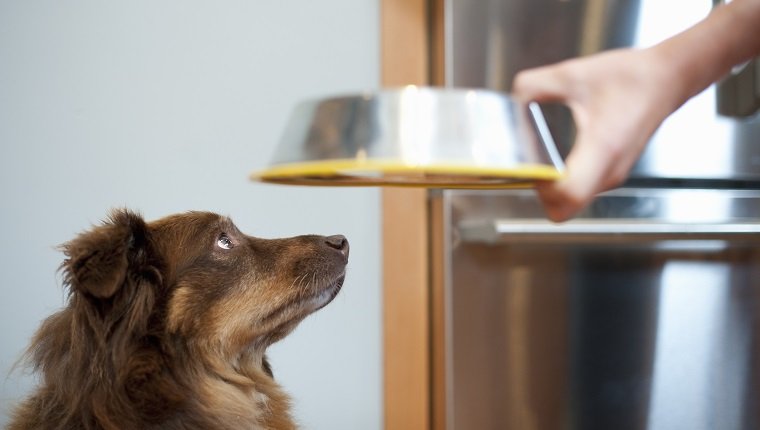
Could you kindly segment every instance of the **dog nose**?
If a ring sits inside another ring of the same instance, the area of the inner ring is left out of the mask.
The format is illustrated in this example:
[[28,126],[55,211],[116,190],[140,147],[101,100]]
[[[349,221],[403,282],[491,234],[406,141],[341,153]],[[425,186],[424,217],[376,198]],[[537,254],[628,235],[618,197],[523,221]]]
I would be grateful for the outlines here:
[[348,241],[346,237],[342,235],[333,235],[325,238],[326,244],[330,247],[335,249],[339,251],[346,257],[348,257],[349,251],[349,245]]

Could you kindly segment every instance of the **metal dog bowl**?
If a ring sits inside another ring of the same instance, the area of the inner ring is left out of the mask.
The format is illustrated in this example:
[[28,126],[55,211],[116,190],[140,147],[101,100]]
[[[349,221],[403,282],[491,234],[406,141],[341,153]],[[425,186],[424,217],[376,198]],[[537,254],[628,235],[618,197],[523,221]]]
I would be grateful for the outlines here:
[[377,93],[315,100],[302,103],[295,109],[269,167],[251,175],[251,179],[265,182],[298,185],[359,186],[405,186],[455,188],[489,188],[530,187],[537,181],[555,180],[561,176],[563,164],[537,104],[520,104],[505,94],[486,90],[436,89],[410,86],[402,89],[381,91]]

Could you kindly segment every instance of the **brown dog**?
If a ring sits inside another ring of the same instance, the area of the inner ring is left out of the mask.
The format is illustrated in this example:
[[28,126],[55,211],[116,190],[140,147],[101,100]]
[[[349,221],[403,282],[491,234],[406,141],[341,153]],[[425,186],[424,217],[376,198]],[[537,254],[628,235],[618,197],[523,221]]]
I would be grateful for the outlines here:
[[285,239],[266,240],[243,235],[229,219],[212,213],[192,212],[171,216],[149,223],[131,211],[117,210],[102,225],[84,233],[62,247],[67,258],[61,266],[69,293],[66,307],[46,320],[34,337],[27,354],[36,371],[41,373],[40,388],[16,409],[10,429],[295,429],[289,410],[289,400],[275,382],[265,356],[266,348],[292,331],[303,318],[331,302],[342,286],[350,248],[344,236],[302,236]]

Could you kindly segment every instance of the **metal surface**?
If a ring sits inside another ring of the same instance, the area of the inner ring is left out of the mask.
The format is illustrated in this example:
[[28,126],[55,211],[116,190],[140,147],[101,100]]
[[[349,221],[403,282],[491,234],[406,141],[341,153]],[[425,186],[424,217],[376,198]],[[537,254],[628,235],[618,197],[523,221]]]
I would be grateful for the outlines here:
[[[760,192],[752,190],[661,189],[638,189],[624,188],[604,194],[603,198],[596,200],[575,219],[559,224],[548,222],[543,215],[542,209],[534,195],[530,193],[514,193],[503,197],[498,194],[488,194],[475,199],[469,195],[457,197],[457,204],[468,205],[468,218],[460,220],[457,225],[460,239],[464,241],[496,244],[506,242],[514,243],[539,242],[566,243],[580,243],[599,242],[610,243],[640,241],[684,240],[688,241],[709,240],[757,241],[760,246]],[[467,203],[458,203],[463,199],[467,199]],[[481,202],[477,207],[474,202]]]
[[445,234],[447,331],[448,429],[549,429],[746,430],[760,428],[760,318],[760,236],[757,216],[760,212],[760,192],[743,190],[703,190],[623,189],[603,195],[577,219],[561,226],[545,221],[541,206],[531,191],[445,191],[443,196],[448,228]]
[[294,111],[268,170],[255,175],[256,179],[274,182],[314,185],[400,185],[490,187],[528,185],[535,179],[549,180],[558,178],[563,164],[537,104],[518,104],[506,94],[488,91],[421,88],[412,86],[403,89],[308,101],[301,104]]
[[515,243],[565,243],[569,242],[582,243],[610,243],[661,240],[757,240],[760,234],[760,221],[735,224],[705,224],[699,223],[677,224],[658,222],[642,222],[638,220],[611,220],[573,221],[560,225],[550,224],[543,220],[531,219],[511,219],[509,220],[497,220],[483,224],[460,224],[460,232],[462,239],[471,242],[497,243],[509,241]]
[[[760,57],[744,64],[734,67],[729,75],[717,84],[716,93],[718,113],[725,116],[740,117],[746,117],[754,115],[760,108]],[[726,3],[726,0],[712,0],[715,6]]]
[[735,68],[729,76],[717,84],[717,104],[718,112],[722,115],[740,117],[745,117],[754,115],[760,107],[760,59],[757,59]]
[[[446,84],[453,87],[486,88],[508,92],[514,75],[520,70],[613,48],[631,46],[649,46],[681,31],[705,17],[712,7],[711,0],[612,0],[608,1],[510,0],[446,0]],[[717,114],[716,86],[711,87],[691,100],[663,123],[632,172],[632,182],[645,181],[649,184],[671,180],[740,181],[755,187],[760,179],[760,114],[752,114],[760,99],[760,73],[756,63],[750,63],[742,74],[726,80],[721,86],[720,104],[723,114],[750,116],[744,119],[731,118]],[[567,154],[572,146],[575,131],[568,110],[558,106],[545,106],[545,112],[552,132],[563,156]]]
[[[610,429],[661,430],[747,430],[760,428],[760,216],[760,115],[756,114],[760,73],[756,63],[750,63],[689,101],[660,127],[632,172],[629,187],[603,195],[573,221],[558,225],[548,222],[533,192],[444,191],[442,198],[447,228],[444,236],[446,313],[447,427],[451,429],[606,430]],[[651,45],[689,27],[710,13],[710,0],[580,0],[446,0],[446,85],[507,91],[519,70],[618,47]],[[563,157],[571,150],[575,130],[567,108],[544,106],[548,124]]]

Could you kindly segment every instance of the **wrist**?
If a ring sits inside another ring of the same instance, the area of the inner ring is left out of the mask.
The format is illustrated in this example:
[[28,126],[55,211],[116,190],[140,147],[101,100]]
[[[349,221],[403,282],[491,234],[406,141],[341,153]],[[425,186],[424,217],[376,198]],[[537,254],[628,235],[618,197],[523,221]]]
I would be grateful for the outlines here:
[[653,63],[660,65],[661,72],[668,74],[669,83],[674,86],[670,90],[674,95],[678,107],[713,83],[724,77],[732,67],[760,54],[760,39],[756,30],[760,25],[760,0],[735,0],[728,4],[716,7],[705,19],[683,32],[647,49],[650,55],[654,58]]
[[640,62],[646,69],[642,71],[646,76],[650,99],[657,102],[649,104],[649,108],[659,119],[663,119],[676,110],[699,91],[693,91],[696,85],[688,71],[689,65],[678,60],[662,45],[657,45],[640,51],[641,58]]

